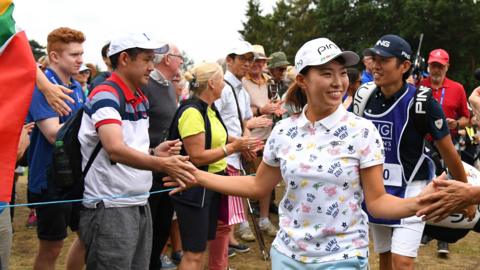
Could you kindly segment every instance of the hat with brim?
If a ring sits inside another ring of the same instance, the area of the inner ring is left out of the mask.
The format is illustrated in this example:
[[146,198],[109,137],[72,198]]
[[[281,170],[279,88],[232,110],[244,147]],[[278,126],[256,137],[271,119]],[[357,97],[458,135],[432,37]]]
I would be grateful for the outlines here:
[[367,56],[371,56],[376,55],[383,57],[394,57],[396,56],[391,53],[389,53],[389,52],[382,49],[376,48],[369,48],[367,49],[370,54],[365,55]]
[[108,57],[129,49],[133,48],[148,49],[154,50],[155,54],[164,54],[168,52],[169,48],[168,44],[158,41],[146,33],[128,33],[130,34],[123,35],[112,40],[109,47],[108,53]]
[[372,56],[372,52],[371,49],[373,48],[367,48],[363,50],[362,53],[363,56]]
[[86,70],[90,71],[90,69],[84,64],[82,64],[79,70],[79,72],[88,71]]
[[345,66],[352,66],[358,64],[360,58],[357,53],[356,53],[352,51],[344,51],[339,54],[335,56],[330,60],[328,62],[335,59],[339,57],[343,58],[345,61]]
[[289,66],[290,64],[287,59],[286,54],[283,52],[275,52],[270,55],[270,58],[268,62],[268,66],[266,66],[270,69],[274,69],[275,68]]
[[252,45],[248,42],[247,41],[239,40],[229,49],[227,55],[233,54],[238,55],[243,55],[249,53],[254,53],[254,49]]
[[448,54],[445,50],[441,49],[436,49],[430,52],[428,60],[428,64],[435,63],[433,62],[438,63],[445,66],[445,65],[449,63],[449,56]]
[[267,57],[263,46],[257,44],[252,46],[253,47],[253,51],[255,59],[256,60],[267,60],[271,59]]
[[391,57],[395,57],[401,59],[412,60],[412,51],[410,46],[407,41],[400,37],[396,35],[389,34],[382,37],[375,43],[374,47],[368,49],[372,55],[376,55],[387,58]]
[[334,43],[330,40],[326,38],[319,38],[309,41],[302,46],[297,53],[295,59],[295,67],[298,72],[301,72],[305,67],[310,66],[316,66],[325,64],[335,59],[340,57],[344,59],[345,66],[350,66],[355,65],[359,62],[360,58],[355,52],[349,51],[343,51]]

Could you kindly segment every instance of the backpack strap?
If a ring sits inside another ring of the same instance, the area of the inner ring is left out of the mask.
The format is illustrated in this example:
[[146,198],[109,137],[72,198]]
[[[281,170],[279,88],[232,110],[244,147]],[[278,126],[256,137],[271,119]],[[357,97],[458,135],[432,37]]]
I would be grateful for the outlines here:
[[419,86],[415,94],[414,103],[412,107],[413,113],[413,117],[414,125],[417,131],[424,137],[428,132],[428,117],[429,112],[428,108],[427,103],[432,97],[432,89],[428,87],[424,86]]
[[118,95],[119,99],[119,111],[121,116],[124,116],[125,112],[125,106],[126,98],[123,92],[123,91],[118,84],[110,80],[106,80],[108,81],[104,81],[101,85],[106,85],[111,87],[115,89]]
[[239,105],[238,100],[237,93],[236,95],[235,89],[231,83],[226,80],[223,81],[228,84],[231,88],[235,99],[236,105],[238,116],[240,123],[242,134],[243,136],[244,130],[243,122]]
[[[179,120],[184,112],[189,108],[193,108],[200,112],[203,118],[205,127],[205,149],[211,149],[211,140],[212,136],[211,129],[211,125],[210,121],[208,117],[208,105],[202,103],[204,102],[196,97],[192,97],[188,99],[183,101],[182,101],[180,106],[177,110],[174,117],[171,122],[169,130],[170,130],[168,139],[170,140],[181,139],[180,134],[178,127]],[[184,147],[182,145],[181,155],[188,155],[186,152]],[[208,171],[208,165],[204,166],[198,168],[202,170]]]
[[[122,117],[125,113],[125,101],[126,99],[122,89],[115,82],[107,80],[100,84],[101,85],[107,85],[115,89],[118,95],[119,99],[119,112]],[[83,171],[84,178],[87,174],[96,157],[100,151],[102,147],[102,144],[100,140],[99,140],[92,153]]]
[[[200,111],[202,115],[204,121],[205,127],[205,149],[211,149],[212,134],[211,129],[211,123],[209,118],[208,117],[208,107],[204,107],[197,103],[194,103],[193,107]],[[207,169],[208,171],[208,166]]]
[[218,110],[215,105],[215,103],[211,103],[213,104],[211,106],[220,122],[225,130],[227,134],[227,141],[228,139],[228,130],[225,124],[226,123],[224,123],[219,111]]

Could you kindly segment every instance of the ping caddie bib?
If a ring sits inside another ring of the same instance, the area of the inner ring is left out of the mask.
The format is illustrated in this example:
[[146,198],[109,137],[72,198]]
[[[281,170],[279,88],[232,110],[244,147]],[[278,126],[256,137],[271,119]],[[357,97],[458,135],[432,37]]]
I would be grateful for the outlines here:
[[[383,166],[383,178],[386,192],[397,197],[404,198],[407,185],[412,181],[426,157],[423,152],[408,180],[406,178],[400,156],[400,150],[401,140],[407,126],[410,116],[410,109],[413,104],[416,91],[415,87],[408,85],[406,90],[388,110],[380,114],[372,114],[366,107],[363,113],[363,117],[371,121],[376,127],[384,143],[385,155],[385,162]],[[401,223],[401,220],[396,220],[378,219],[371,216],[364,205],[364,209],[367,213],[369,217],[369,222],[379,224],[385,224],[392,225]]]

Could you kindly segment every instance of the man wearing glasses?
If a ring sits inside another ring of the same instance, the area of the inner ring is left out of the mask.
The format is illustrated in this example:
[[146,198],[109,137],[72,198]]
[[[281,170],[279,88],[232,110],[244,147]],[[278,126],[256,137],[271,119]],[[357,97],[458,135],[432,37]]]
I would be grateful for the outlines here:
[[[250,96],[243,86],[242,82],[242,78],[246,76],[249,71],[254,60],[253,46],[249,42],[243,41],[239,41],[228,52],[226,59],[227,70],[224,75],[225,85],[220,99],[215,102],[215,106],[218,110],[227,128],[229,137],[235,139],[244,136],[250,136],[250,131],[246,120],[253,119],[253,114],[250,105]],[[239,175],[243,168],[241,160],[241,156],[238,152],[227,157],[227,175]],[[244,238],[254,240],[254,236],[251,232],[247,222],[240,224],[239,234]],[[257,154],[252,149],[249,151],[242,152],[242,156],[246,157],[248,160],[253,161]],[[217,230],[219,228],[231,231],[231,227],[227,224],[222,223],[217,225]],[[243,252],[248,251],[248,247],[243,249]],[[232,240],[232,244],[237,241]]]
[[[163,54],[156,54],[154,60],[154,69],[150,74],[148,84],[141,89],[149,101],[149,130],[150,146],[151,152],[158,145],[166,139],[167,131],[174,116],[177,107],[176,94],[175,88],[171,81],[178,74],[183,63],[183,59],[177,46],[173,44],[169,44],[169,49],[167,53]],[[170,200],[168,193],[159,193],[149,196],[149,202],[153,224],[152,251],[150,259],[150,269],[173,269],[174,266],[166,254],[159,256],[168,239],[172,222],[173,210],[173,206]],[[163,174],[153,173],[153,182],[151,191],[157,191],[163,189],[162,180]]]
[[[250,105],[250,97],[242,83],[242,78],[247,75],[254,60],[253,46],[249,42],[243,41],[239,41],[229,52],[226,58],[227,70],[224,75],[225,87],[222,92],[221,98],[214,103],[219,112],[228,130],[229,137],[235,137],[250,136],[250,131],[248,128],[247,120],[251,119],[253,115]],[[240,159],[240,154],[236,153],[227,157],[227,162],[230,168],[240,171],[243,169]],[[257,156],[252,150],[241,154],[252,160]]]

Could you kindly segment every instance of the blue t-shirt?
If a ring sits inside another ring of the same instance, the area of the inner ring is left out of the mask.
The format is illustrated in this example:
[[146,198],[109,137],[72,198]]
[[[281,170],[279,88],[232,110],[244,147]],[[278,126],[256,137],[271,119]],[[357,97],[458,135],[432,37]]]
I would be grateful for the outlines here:
[[[47,167],[52,163],[53,145],[48,142],[37,126],[35,126],[30,137],[30,145],[28,155],[29,168],[28,181],[28,188],[30,192],[40,194],[47,189],[47,178],[46,173]],[[65,122],[78,110],[82,107],[85,100],[85,97],[80,84],[72,78],[69,86],[64,85],[56,73],[50,69],[46,69],[45,74],[49,81],[55,84],[60,84],[74,91],[69,96],[75,100],[75,105],[67,101],[68,106],[73,110],[68,116],[60,116],[49,106],[45,97],[35,85],[31,103],[27,117],[27,122],[37,122],[46,119],[57,117],[58,116],[61,124]]]
[[365,69],[363,72],[362,70],[361,80],[361,84],[364,84],[369,82],[374,81],[374,79],[373,74],[368,72]]

